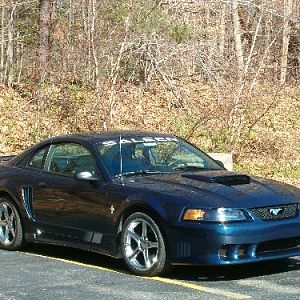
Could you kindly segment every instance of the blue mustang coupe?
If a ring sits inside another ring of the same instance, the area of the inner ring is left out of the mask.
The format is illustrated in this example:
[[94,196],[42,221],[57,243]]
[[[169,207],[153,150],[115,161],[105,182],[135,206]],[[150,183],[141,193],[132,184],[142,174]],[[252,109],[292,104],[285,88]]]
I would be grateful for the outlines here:
[[227,171],[220,162],[214,160],[184,140],[173,136],[148,132],[107,132],[98,134],[79,134],[55,137],[42,142],[14,157],[2,157],[0,167],[0,249],[17,250],[24,246],[26,242],[48,243],[69,246],[97,252],[124,259],[129,269],[136,275],[154,276],[166,271],[170,265],[178,264],[221,265],[238,264],[290,257],[300,255],[300,190],[288,185],[265,179]]

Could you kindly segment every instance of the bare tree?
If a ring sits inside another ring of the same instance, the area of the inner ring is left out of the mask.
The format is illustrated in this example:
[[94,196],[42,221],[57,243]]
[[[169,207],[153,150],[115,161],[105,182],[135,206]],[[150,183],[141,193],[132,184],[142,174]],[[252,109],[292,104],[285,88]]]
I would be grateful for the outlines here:
[[51,34],[51,30],[52,22],[51,13],[54,6],[54,0],[40,0],[39,3],[39,52],[38,50],[39,56],[38,64],[39,76],[39,81],[41,82],[46,78],[49,61],[50,45]]
[[293,4],[293,0],[284,0],[284,9],[283,30],[282,40],[281,61],[280,83],[283,84],[286,82],[288,63],[288,53],[290,37],[290,21]]
[[[263,1],[223,0],[201,1],[197,0],[165,1],[150,0],[146,1],[138,0],[133,1],[117,0],[104,1],[88,0],[27,0],[19,1],[14,15],[14,21],[10,22],[12,1],[2,0],[0,15],[0,36],[1,40],[0,55],[1,80],[4,81],[5,66],[12,65],[11,74],[15,74],[20,82],[33,79],[34,71],[41,82],[47,79],[47,73],[52,72],[54,81],[61,79],[80,82],[96,89],[98,94],[102,83],[110,84],[111,67],[106,58],[118,56],[125,32],[124,21],[129,17],[128,43],[134,43],[142,37],[149,41],[151,36],[159,36],[159,70],[153,67],[153,60],[137,51],[130,51],[123,57],[127,60],[121,62],[118,78],[122,83],[131,81],[138,74],[137,69],[144,65],[144,70],[151,69],[151,74],[158,73],[148,77],[147,82],[155,80],[166,83],[163,74],[171,74],[170,78],[178,78],[200,74],[202,79],[210,82],[216,86],[230,79],[240,86],[246,76],[254,76],[254,72],[259,69],[259,77],[266,81],[291,80],[287,76],[288,65],[294,66],[294,77],[299,76],[297,31],[299,27],[299,0]],[[23,68],[20,73],[20,62]],[[228,25],[231,18],[232,26]],[[296,44],[290,40],[295,39]]]
[[91,46],[92,53],[94,64],[95,82],[97,97],[99,97],[100,91],[99,69],[99,65],[98,54],[96,46],[95,37],[95,25],[97,20],[96,1],[97,0],[91,0],[91,4],[90,2],[91,8],[90,32]]
[[239,16],[238,11],[238,1],[236,0],[231,0],[232,12],[232,18],[234,35],[235,47],[237,62],[238,74],[240,82],[243,78],[244,68],[244,57],[242,44],[241,33],[241,28]]
[[227,4],[225,3],[223,4],[222,5],[221,15],[220,17],[219,34],[219,42],[218,46],[219,46],[220,55],[223,56],[224,54],[225,45],[226,27],[226,18]]
[[4,78],[4,59],[5,53],[4,55],[5,47],[5,30],[4,26],[5,22],[5,8],[4,5],[1,9],[1,55],[0,62],[1,80],[5,79]]
[[13,46],[14,38],[14,17],[17,4],[15,3],[11,8],[10,14],[10,18],[8,24],[8,31],[7,35],[8,39],[7,44],[7,53],[6,68],[5,72],[6,82],[9,87],[11,87],[13,80],[13,74],[14,68],[13,68],[14,48],[14,44]]

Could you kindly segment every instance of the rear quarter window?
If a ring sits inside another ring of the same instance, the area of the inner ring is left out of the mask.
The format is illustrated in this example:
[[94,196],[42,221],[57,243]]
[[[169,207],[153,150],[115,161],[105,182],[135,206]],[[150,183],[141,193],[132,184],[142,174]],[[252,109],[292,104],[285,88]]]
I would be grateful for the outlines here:
[[43,169],[45,158],[47,154],[48,148],[49,147],[45,147],[45,148],[39,150],[28,160],[27,165],[29,167],[37,169]]

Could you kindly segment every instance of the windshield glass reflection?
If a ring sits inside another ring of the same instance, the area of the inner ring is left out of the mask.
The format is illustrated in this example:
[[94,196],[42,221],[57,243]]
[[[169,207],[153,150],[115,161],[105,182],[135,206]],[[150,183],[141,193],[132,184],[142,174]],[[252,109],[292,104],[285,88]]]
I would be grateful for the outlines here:
[[149,138],[135,139],[121,139],[121,147],[120,140],[104,141],[97,144],[97,148],[104,163],[112,176],[116,177],[122,174],[123,176],[152,174],[189,171],[189,172],[205,170],[222,170],[222,167],[205,154],[189,144],[182,140],[174,137],[168,138]]

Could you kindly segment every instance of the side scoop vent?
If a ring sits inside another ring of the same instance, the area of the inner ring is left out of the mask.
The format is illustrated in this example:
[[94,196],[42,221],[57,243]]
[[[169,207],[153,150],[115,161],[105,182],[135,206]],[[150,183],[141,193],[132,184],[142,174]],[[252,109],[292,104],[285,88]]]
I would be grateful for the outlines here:
[[32,187],[22,187],[22,199],[26,212],[28,216],[31,220],[34,220],[34,217],[32,209]]
[[209,183],[215,183],[229,186],[240,185],[249,184],[251,180],[249,176],[241,174],[234,175],[214,176],[208,176],[196,174],[183,174],[182,176],[189,179],[206,182]]

